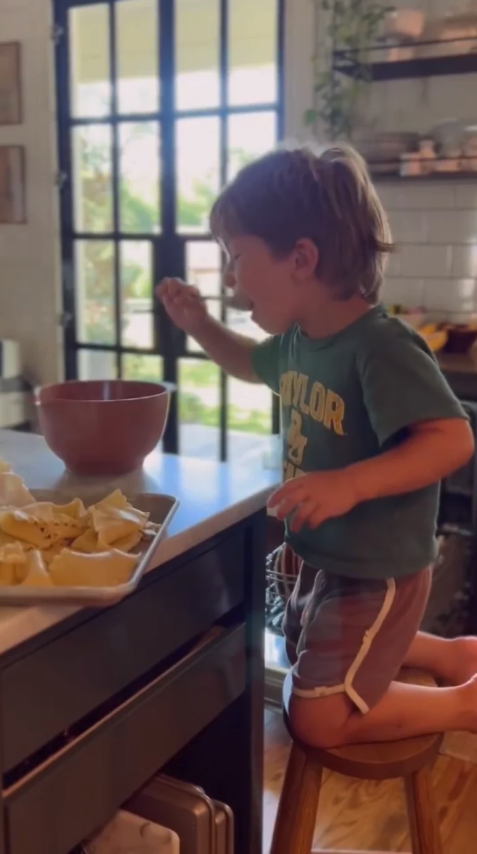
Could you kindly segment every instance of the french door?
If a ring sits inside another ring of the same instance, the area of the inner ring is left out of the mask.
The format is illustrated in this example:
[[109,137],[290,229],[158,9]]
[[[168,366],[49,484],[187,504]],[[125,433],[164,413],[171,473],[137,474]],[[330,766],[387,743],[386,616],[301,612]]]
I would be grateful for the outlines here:
[[163,446],[168,451],[219,459],[253,457],[263,452],[271,432],[278,432],[278,412],[267,390],[225,377],[192,340],[173,327],[154,297],[154,284],[165,276],[178,276],[198,286],[209,302],[210,312],[233,328],[260,339],[261,333],[245,314],[226,308],[222,299],[222,255],[208,233],[208,211],[219,190],[244,163],[273,147],[282,132],[283,12],[281,0],[56,0],[57,79],[66,377],[83,379],[119,377],[170,381],[178,385]]

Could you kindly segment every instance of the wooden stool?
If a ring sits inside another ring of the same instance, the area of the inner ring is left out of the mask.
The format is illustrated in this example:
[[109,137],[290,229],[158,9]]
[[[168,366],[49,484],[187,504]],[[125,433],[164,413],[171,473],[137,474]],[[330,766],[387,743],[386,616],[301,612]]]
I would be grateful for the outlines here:
[[[439,734],[392,742],[363,745],[354,745],[332,750],[311,748],[293,740],[277,814],[270,854],[310,854],[313,840],[321,786],[323,769],[328,769],[350,777],[366,780],[385,780],[395,778],[403,778],[411,834],[413,854],[442,854],[438,825],[433,799],[430,767],[437,755],[444,736]],[[430,677],[404,670],[399,680],[415,684],[436,685]],[[321,851],[321,854],[346,854],[342,852]],[[285,722],[290,732],[287,715],[285,711]]]

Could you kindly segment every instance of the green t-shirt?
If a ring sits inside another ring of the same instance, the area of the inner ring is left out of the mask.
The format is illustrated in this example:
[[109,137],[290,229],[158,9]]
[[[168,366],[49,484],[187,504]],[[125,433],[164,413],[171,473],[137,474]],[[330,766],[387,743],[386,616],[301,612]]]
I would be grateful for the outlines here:
[[[378,455],[401,441],[409,425],[428,420],[466,417],[464,410],[451,391],[423,339],[397,319],[389,317],[380,305],[337,334],[324,339],[309,339],[295,326],[282,336],[270,337],[253,350],[253,367],[258,377],[280,395],[281,401],[285,479],[315,471],[334,470]],[[355,577],[381,578],[411,574],[430,564],[436,557],[435,532],[440,488],[437,484],[406,494],[378,499],[360,504],[344,516],[328,520],[315,530],[304,526],[297,534],[286,529],[286,539],[296,553],[308,563],[329,572]]]

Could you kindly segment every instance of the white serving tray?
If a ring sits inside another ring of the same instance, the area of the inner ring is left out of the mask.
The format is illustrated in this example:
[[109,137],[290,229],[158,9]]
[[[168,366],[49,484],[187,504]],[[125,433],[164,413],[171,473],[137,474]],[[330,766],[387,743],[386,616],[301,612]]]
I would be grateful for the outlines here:
[[[131,577],[126,583],[112,587],[59,587],[37,588],[0,585],[0,604],[9,606],[49,604],[75,605],[86,607],[103,607],[115,604],[134,591],[141,580],[167,531],[169,525],[179,505],[178,500],[168,495],[148,493],[134,495],[126,495],[127,499],[135,508],[150,514],[150,521],[162,526],[149,543],[143,541],[137,551],[141,556]],[[59,490],[30,490],[36,501],[48,501],[57,504],[63,504],[76,497],[81,498],[87,506],[107,497],[111,490],[91,491],[76,488],[74,492]]]

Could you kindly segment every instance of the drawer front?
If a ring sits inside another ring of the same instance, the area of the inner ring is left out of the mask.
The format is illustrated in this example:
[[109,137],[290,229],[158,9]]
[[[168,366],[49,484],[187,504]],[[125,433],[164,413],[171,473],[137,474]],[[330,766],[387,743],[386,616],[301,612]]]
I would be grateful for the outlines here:
[[4,802],[6,810],[8,850],[14,854],[66,854],[96,829],[109,820],[115,811],[142,786],[174,755],[203,729],[245,690],[245,627],[241,626],[216,634],[198,649],[88,732],[27,778],[4,793]]
[[159,568],[158,578],[113,608],[95,613],[90,619],[45,646],[6,668],[1,675],[1,746],[4,772],[10,770],[146,673],[173,652],[205,631],[215,622],[242,601],[244,593],[244,533],[240,532],[222,541],[213,549],[161,577]]

